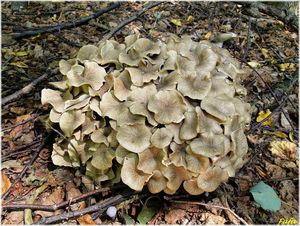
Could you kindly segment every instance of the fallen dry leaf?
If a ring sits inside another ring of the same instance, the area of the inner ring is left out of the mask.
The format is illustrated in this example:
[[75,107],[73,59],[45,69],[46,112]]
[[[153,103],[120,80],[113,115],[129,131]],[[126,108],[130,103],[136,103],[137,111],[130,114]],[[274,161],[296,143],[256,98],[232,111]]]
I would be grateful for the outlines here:
[[[22,124],[13,128],[9,134],[9,136],[12,140],[13,139],[20,136],[25,128],[31,127],[29,126],[32,124],[28,123],[24,123],[26,124]],[[14,124],[17,124],[24,121],[28,120],[33,117],[31,114],[27,114],[27,115],[18,116],[15,121]]]
[[254,166],[258,173],[261,177],[265,177],[266,175],[265,171],[260,167],[260,166],[256,165]]
[[276,158],[274,162],[276,162],[274,163],[280,166],[280,167],[285,168],[292,170],[294,170],[298,172],[298,161],[297,164],[292,161],[279,159],[280,158]]
[[183,25],[182,24],[180,20],[178,19],[171,19],[171,23],[179,27]]
[[278,66],[281,72],[282,71],[292,71],[292,72],[296,71],[297,67],[297,65],[293,63],[281,63],[283,64],[279,64]]
[[24,211],[13,211],[9,213],[5,216],[5,217],[1,223],[3,225],[22,225],[25,223],[23,222],[24,216]]
[[[272,112],[268,109],[265,111],[263,110],[258,113],[258,117],[256,118],[256,122],[260,122],[262,121],[269,116]],[[266,121],[261,124],[267,126],[270,125],[271,125],[272,121],[272,117],[270,117],[270,118],[266,120]]]
[[277,131],[270,133],[278,137],[283,138],[287,138],[288,136],[288,135],[280,131]]
[[34,131],[30,131],[29,133],[25,134],[24,134],[20,137],[19,141],[23,143],[21,144],[31,144],[34,140],[35,136]]
[[96,224],[92,218],[90,214],[86,214],[82,216],[77,219],[77,221],[78,221],[80,225],[96,225]]
[[208,40],[209,40],[212,35],[212,32],[210,31],[208,32],[204,35],[203,39]]
[[32,188],[28,186],[24,186],[24,183],[21,181],[20,181],[15,184],[11,193],[14,197],[22,197],[23,194],[27,194]]
[[257,135],[250,134],[248,135],[247,136],[248,141],[254,144],[260,143],[259,142],[259,136]]
[[219,216],[209,213],[201,213],[200,216],[200,220],[203,221],[203,224],[211,225],[215,225],[215,224],[219,225],[223,225],[226,221],[223,217]]
[[251,67],[256,68],[260,66],[259,62],[255,61],[251,61],[247,63],[251,66]]
[[186,212],[185,210],[179,209],[172,209],[166,214],[165,219],[168,225],[169,224],[176,224],[176,222],[185,216]]
[[290,133],[289,131],[289,137],[290,141],[294,142],[295,141],[294,138],[294,134],[292,130]]
[[13,172],[15,173],[19,173],[23,170],[23,166],[16,160],[9,160],[2,163],[2,170],[4,169],[8,169]]
[[280,123],[285,129],[289,130],[293,129],[292,128],[290,124],[287,119],[283,113],[281,113],[280,119]]
[[1,193],[2,195],[10,188],[11,184],[10,180],[9,179],[6,174],[2,173],[2,189]]
[[270,55],[268,50],[264,48],[262,48],[260,49],[262,54],[266,60],[270,61],[271,64],[275,64],[276,62],[276,60]]
[[278,178],[282,178],[286,177],[286,171],[281,167],[277,165],[272,164],[267,161],[263,161],[265,162],[265,166],[266,170],[271,178],[275,178],[274,179]]
[[248,181],[246,180],[240,180],[239,185],[240,190],[243,191],[248,191],[250,187],[250,185]]
[[51,177],[49,177],[49,180],[51,180],[53,184],[63,185],[64,184],[67,182],[72,181],[74,177],[74,174],[70,169],[66,168],[59,168],[49,172],[51,173]]
[[297,191],[295,185],[292,180],[284,180],[279,183],[280,188],[279,193],[282,199],[286,201],[290,201],[291,200],[296,199],[298,191],[297,193]]
[[190,23],[194,20],[194,17],[190,15],[187,17],[187,22]]
[[28,68],[29,66],[23,62],[19,61],[20,62],[14,62],[10,63],[10,65],[15,66],[21,68]]
[[42,58],[44,54],[43,49],[40,45],[36,44],[34,50],[34,57],[38,59],[38,58]]
[[17,107],[13,106],[8,110],[11,110],[9,111],[18,115],[24,114],[26,112],[26,108],[22,107]]
[[283,159],[287,160],[292,161],[296,160],[296,144],[293,143],[288,141],[274,141],[270,142],[269,150],[270,150],[273,156]]

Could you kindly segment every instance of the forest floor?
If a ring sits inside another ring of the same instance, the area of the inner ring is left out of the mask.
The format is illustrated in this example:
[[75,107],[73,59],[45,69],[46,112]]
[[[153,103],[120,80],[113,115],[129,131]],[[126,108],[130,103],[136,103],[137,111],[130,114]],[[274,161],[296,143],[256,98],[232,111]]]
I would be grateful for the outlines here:
[[[72,213],[87,209],[90,204],[115,197],[125,189],[122,185],[102,190],[88,183],[88,179],[80,176],[72,169],[54,166],[51,161],[52,142],[44,143],[47,132],[42,123],[49,113],[49,107],[41,105],[40,98],[41,89],[47,87],[49,81],[57,81],[62,78],[58,73],[54,74],[49,72],[57,68],[59,60],[73,58],[81,46],[88,44],[97,44],[103,36],[127,18],[143,8],[145,3],[132,3],[122,2],[121,6],[80,26],[24,37],[17,38],[17,34],[42,27],[69,22],[91,15],[97,10],[109,6],[109,2],[85,2],[33,2],[23,3],[2,2],[2,100],[16,92],[48,71],[50,75],[40,82],[29,92],[2,105],[2,148],[1,152],[2,196],[10,187],[9,194],[2,198],[2,206],[8,206],[2,210],[1,220],[2,224],[14,224],[37,223],[57,215],[57,223],[78,224],[132,224],[136,222],[154,224],[278,224],[284,219],[297,224],[299,210],[298,163],[298,88],[298,31],[289,24],[265,13],[257,11],[251,12],[250,8],[242,4],[231,2],[165,2],[149,10],[119,31],[114,38],[121,43],[127,35],[138,32],[143,36],[155,40],[164,40],[167,32],[179,35],[187,34],[197,41],[204,39],[212,40],[218,32],[234,32],[237,36],[223,43],[223,48],[228,49],[233,56],[251,66],[252,73],[242,82],[249,92],[245,100],[254,107],[250,129],[246,131],[249,147],[245,165],[237,172],[236,176],[220,186],[216,191],[198,196],[190,196],[180,190],[175,196],[169,196],[164,194],[150,195],[145,191],[123,200],[111,201],[118,209],[118,215],[112,220],[105,213],[107,205],[100,205],[98,211],[82,212],[81,217],[72,217]],[[271,212],[257,206],[250,192],[251,187],[261,181],[271,186],[281,200],[281,207],[279,211]],[[49,205],[47,211],[43,211],[37,207],[26,209],[21,204]],[[149,206],[153,198],[160,207]],[[58,210],[52,205],[65,202]],[[91,194],[84,198],[85,193]],[[78,203],[77,196],[81,198]]]

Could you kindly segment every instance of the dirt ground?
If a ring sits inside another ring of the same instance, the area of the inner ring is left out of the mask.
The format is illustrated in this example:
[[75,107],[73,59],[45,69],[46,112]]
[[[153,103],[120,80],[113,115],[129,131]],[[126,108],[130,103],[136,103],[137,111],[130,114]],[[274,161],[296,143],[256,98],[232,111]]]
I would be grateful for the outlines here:
[[[114,38],[121,43],[127,35],[138,32],[144,37],[154,40],[164,40],[168,33],[187,34],[197,41],[204,39],[213,40],[219,32],[232,32],[238,36],[223,42],[223,48],[228,49],[233,56],[251,66],[252,73],[242,82],[249,92],[245,100],[253,106],[252,123],[246,132],[249,146],[246,163],[236,176],[220,186],[216,191],[198,196],[187,195],[182,189],[173,196],[164,194],[152,195],[144,191],[117,204],[118,214],[113,220],[105,214],[106,209],[74,218],[69,217],[57,223],[78,224],[133,224],[137,221],[152,224],[277,224],[286,219],[297,225],[299,212],[298,161],[298,98],[298,42],[299,38],[297,29],[273,16],[258,11],[254,13],[247,6],[232,2],[165,2],[149,10],[119,31]],[[13,94],[45,73],[58,67],[59,60],[73,58],[81,46],[88,44],[97,44],[102,37],[124,20],[144,7],[144,2],[122,2],[121,6],[90,21],[86,24],[71,28],[15,39],[11,36],[41,27],[71,22],[77,19],[91,15],[96,11],[109,5],[109,2],[54,2],[1,3],[2,11],[2,99]],[[48,81],[59,81],[62,77],[57,73],[48,77],[36,85],[32,91],[2,106],[2,148],[1,152],[2,164],[2,195],[17,180],[11,189],[10,194],[2,201],[2,205],[17,204],[37,204],[52,205],[66,201],[96,189],[87,178],[81,177],[76,170],[54,166],[51,162],[52,141],[42,145],[48,133],[42,123],[48,115],[50,108],[41,105],[40,98],[41,89],[49,86]],[[114,197],[124,190],[124,185],[111,189],[105,190],[87,198],[54,211],[46,211],[14,207],[2,210],[1,220],[3,224],[37,223],[48,217],[83,209],[103,199]],[[281,201],[280,211],[271,212],[257,206],[249,189],[262,180],[274,189]],[[147,206],[151,200],[160,204],[154,208]],[[32,157],[42,147],[35,161],[31,164]],[[21,179],[20,174],[26,165],[28,169]],[[258,117],[265,120],[258,123]]]

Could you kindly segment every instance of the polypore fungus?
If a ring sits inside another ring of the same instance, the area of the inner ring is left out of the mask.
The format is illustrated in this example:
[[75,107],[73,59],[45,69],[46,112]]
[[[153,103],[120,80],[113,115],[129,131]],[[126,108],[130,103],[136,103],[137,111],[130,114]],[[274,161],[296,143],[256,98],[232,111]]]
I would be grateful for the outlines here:
[[87,45],[80,49],[75,59],[61,60],[59,64],[60,71],[64,77],[63,81],[49,83],[56,89],[45,88],[42,92],[42,104],[48,104],[52,106],[49,117],[50,122],[58,124],[62,132],[68,140],[58,138],[53,147],[52,159],[54,164],[69,167],[86,167],[86,173],[97,183],[104,181],[118,182],[120,179],[132,189],[139,191],[146,185],[151,193],[165,192],[172,195],[182,186],[188,193],[195,195],[213,191],[235,173],[243,164],[243,158],[248,151],[247,140],[244,134],[245,125],[250,122],[250,105],[241,100],[241,96],[246,94],[241,82],[247,71],[239,69],[239,64],[228,52],[207,41],[194,42],[187,36],[180,38],[174,35],[170,36],[166,42],[155,42],[137,35],[132,35],[125,38],[124,45],[110,39],[99,44],[99,46]]

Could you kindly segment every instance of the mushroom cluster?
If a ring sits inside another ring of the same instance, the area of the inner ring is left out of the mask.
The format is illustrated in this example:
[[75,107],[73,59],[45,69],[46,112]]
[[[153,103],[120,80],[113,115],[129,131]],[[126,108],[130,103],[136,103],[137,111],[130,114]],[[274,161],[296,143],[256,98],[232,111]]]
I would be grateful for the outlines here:
[[220,183],[235,175],[235,171],[243,166],[243,160],[248,148],[244,133],[245,125],[250,122],[250,106],[239,98],[247,93],[240,80],[247,73],[240,69],[238,63],[227,50],[218,47],[207,41],[194,42],[187,36],[179,37],[172,35],[164,42],[159,41],[155,42],[137,35],[130,35],[125,38],[125,43],[121,44],[113,40],[108,40],[99,44],[99,46],[87,45],[80,49],[75,59],[61,60],[58,65],[65,80],[51,83],[56,89],[42,89],[42,103],[52,105],[49,117],[50,122],[58,124],[66,139],[58,138],[53,146],[52,159],[55,165],[74,167],[85,166],[86,172],[97,183],[104,181],[117,182],[121,180],[132,189],[140,191],[146,184],[150,192],[155,193],[163,191],[168,194],[174,194],[182,184],[187,192],[194,195],[214,191]]

